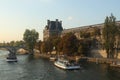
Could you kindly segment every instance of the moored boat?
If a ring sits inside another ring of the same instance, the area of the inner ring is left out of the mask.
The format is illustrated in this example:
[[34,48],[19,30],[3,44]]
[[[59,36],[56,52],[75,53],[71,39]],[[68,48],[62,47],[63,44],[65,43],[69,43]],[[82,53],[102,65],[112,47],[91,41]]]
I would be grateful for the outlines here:
[[57,59],[54,57],[50,57],[50,61],[55,61]]
[[17,58],[15,53],[13,54],[14,53],[9,53],[7,58],[6,59],[7,62],[17,62]]
[[56,60],[56,56],[50,56],[49,60],[50,58],[50,61],[55,61]]
[[120,61],[115,61],[109,65],[112,67],[116,67],[120,68]]
[[54,65],[62,69],[68,70],[79,69],[80,69],[80,65],[79,65],[75,63],[71,63],[67,60],[58,59],[58,60],[54,62]]
[[6,61],[9,62],[17,62],[17,58],[6,58]]

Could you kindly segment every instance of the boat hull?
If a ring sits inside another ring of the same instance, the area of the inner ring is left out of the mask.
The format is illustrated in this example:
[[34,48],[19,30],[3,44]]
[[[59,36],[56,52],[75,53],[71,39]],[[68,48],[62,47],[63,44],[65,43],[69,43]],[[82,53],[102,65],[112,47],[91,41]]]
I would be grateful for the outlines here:
[[54,57],[50,57],[50,61],[55,61],[57,59]]
[[54,65],[57,67],[62,68],[60,69],[71,70],[80,69],[80,66],[79,65],[73,66],[67,66],[61,65],[56,62],[54,62]]
[[17,59],[6,59],[7,62],[17,62]]

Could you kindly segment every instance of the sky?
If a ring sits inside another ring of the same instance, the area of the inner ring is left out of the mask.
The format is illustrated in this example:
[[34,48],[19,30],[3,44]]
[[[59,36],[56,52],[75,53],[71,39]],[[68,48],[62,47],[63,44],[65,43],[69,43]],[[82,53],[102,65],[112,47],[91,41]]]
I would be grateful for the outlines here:
[[53,21],[57,19],[61,20],[63,28],[66,29],[78,27],[88,25],[103,23],[105,19],[106,16],[110,16],[112,12],[113,14],[117,19],[118,20],[120,20],[120,0],[0,0],[0,42],[9,42],[14,40],[15,41],[19,40],[18,41],[23,39],[23,35],[26,29],[35,29],[38,33],[39,31],[39,39],[42,40],[43,40],[43,30],[45,26],[46,24],[47,26],[47,21],[48,19]]

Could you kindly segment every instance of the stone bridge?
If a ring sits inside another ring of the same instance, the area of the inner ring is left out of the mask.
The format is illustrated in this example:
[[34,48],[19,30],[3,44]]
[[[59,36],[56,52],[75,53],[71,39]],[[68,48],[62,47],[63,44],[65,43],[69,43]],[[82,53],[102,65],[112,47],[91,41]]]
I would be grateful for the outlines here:
[[5,49],[11,53],[15,54],[18,50],[22,48],[25,49],[27,49],[23,46],[0,46],[1,49]]

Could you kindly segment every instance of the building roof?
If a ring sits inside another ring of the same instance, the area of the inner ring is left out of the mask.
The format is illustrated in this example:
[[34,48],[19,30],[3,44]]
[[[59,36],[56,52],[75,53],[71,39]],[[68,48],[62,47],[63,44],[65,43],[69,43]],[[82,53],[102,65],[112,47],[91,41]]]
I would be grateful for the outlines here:
[[58,30],[62,31],[63,30],[61,21],[56,20],[58,21],[52,21],[48,20],[48,24],[46,25],[45,29],[53,31],[51,30]]
[[[104,24],[105,23],[100,23],[102,24],[97,24],[84,26],[73,28],[65,29],[61,32],[64,33],[75,32],[79,32],[81,30],[88,29],[92,27],[103,28]],[[120,21],[116,21],[116,23],[120,25]]]

